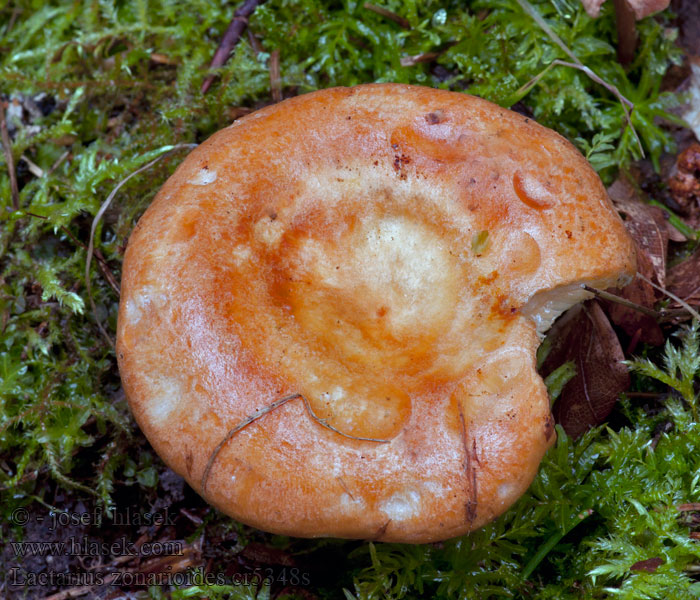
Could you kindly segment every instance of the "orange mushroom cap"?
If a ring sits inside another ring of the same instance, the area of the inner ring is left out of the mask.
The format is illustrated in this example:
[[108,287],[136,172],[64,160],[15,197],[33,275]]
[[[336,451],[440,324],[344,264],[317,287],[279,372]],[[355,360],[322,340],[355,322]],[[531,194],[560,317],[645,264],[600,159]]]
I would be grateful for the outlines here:
[[534,366],[539,337],[561,311],[586,296],[581,282],[606,288],[635,272],[633,245],[595,172],[568,141],[527,118],[469,95],[411,86],[384,84],[324,90],[290,99],[242,118],[197,147],[163,187],[132,233],[124,262],[117,348],[124,388],[137,421],[161,457],[216,507],[244,522],[269,531],[296,536],[330,536],[410,542],[436,541],[473,530],[505,511],[529,486],[554,435],[546,389]]

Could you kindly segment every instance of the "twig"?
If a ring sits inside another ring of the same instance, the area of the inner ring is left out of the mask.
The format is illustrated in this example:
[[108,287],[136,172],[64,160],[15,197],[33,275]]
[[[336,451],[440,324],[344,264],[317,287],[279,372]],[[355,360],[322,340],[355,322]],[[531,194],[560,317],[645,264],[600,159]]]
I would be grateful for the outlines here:
[[281,102],[283,98],[282,93],[282,89],[280,69],[280,53],[279,49],[275,49],[270,55],[269,64],[269,71],[271,95],[274,102]]
[[614,302],[649,316],[658,321],[666,321],[674,318],[681,317],[688,314],[688,309],[662,309],[659,311],[642,306],[617,295],[589,286],[586,284],[581,284],[581,287],[587,291],[604,300]]
[[202,493],[205,493],[206,487],[210,472],[217,457],[221,450],[232,438],[236,434],[247,426],[260,418],[291,400],[302,397],[297,393],[284,397],[263,408],[258,410],[254,413],[246,418],[229,431],[213,450],[206,465],[202,478],[200,487]]
[[403,28],[406,29],[411,29],[411,25],[407,19],[383,7],[377,6],[367,2],[364,3],[364,8],[393,21]]
[[12,205],[14,210],[19,210],[19,190],[16,175],[11,143],[5,117],[5,110],[3,102],[0,99],[0,137],[2,144],[5,159],[9,174],[11,191]]
[[215,461],[223,447],[233,438],[233,436],[252,423],[290,401],[296,399],[302,399],[306,410],[314,421],[336,433],[346,438],[363,441],[367,441],[381,443],[389,443],[390,440],[354,436],[343,432],[330,425],[326,420],[318,417],[312,409],[306,397],[298,392],[279,399],[249,415],[232,428],[217,445],[212,452],[206,466],[202,477],[200,487],[203,495],[206,489],[206,485],[212,468]]
[[588,67],[583,64],[580,60],[553,31],[541,16],[527,0],[516,0],[520,6],[542,29],[572,60],[574,64],[569,63],[556,59],[550,63],[546,69],[521,88],[516,93],[516,95],[525,89],[525,94],[552,66],[561,65],[578,69],[585,73],[589,78],[598,83],[613,93],[621,104],[626,121],[630,128],[643,158],[645,155],[641,142],[631,121],[630,110],[634,109],[633,103],[623,96],[615,85],[608,83],[597,75]]
[[98,265],[108,283],[119,298],[121,294],[120,286],[110,268],[99,249],[94,249],[94,254],[98,261]]
[[476,472],[473,467],[469,450],[467,438],[465,418],[461,404],[458,405],[460,422],[461,437],[464,454],[464,459],[463,466],[465,473],[466,480],[465,493],[467,500],[465,504],[465,515],[466,521],[471,529],[477,514],[478,504],[478,500]]
[[608,83],[597,75],[588,67],[582,64],[578,60],[574,63],[570,63],[559,59],[554,59],[546,68],[518,90],[515,94],[518,98],[524,96],[549,70],[555,66],[564,66],[582,71],[585,74],[593,81],[601,85],[616,96],[622,107],[626,122],[632,132],[642,157],[646,156],[645,155],[641,142],[632,123],[630,111],[634,109],[634,104],[624,96],[621,93],[615,85]]
[[322,419],[316,415],[306,397],[300,394],[299,395],[303,401],[308,412],[312,419],[324,427],[340,435],[349,439],[374,442],[379,443],[388,443],[392,440],[386,439],[372,438],[368,437],[356,436],[342,432],[328,423],[326,419]]
[[39,166],[26,156],[24,154],[20,156],[20,160],[24,161],[28,166],[29,171],[36,177],[40,178],[44,177],[45,173]]
[[416,55],[405,56],[400,59],[400,64],[405,67],[414,66],[417,64],[425,62],[430,62],[434,60],[440,56],[443,52],[434,51],[432,52],[427,52],[422,54]]
[[14,25],[18,16],[22,13],[22,9],[15,7],[12,13],[8,24],[4,33],[5,36],[8,36]]
[[516,0],[520,6],[540,27],[573,61],[579,65],[583,66],[583,64],[578,58],[566,45],[561,39],[549,26],[541,16],[527,0]]
[[101,205],[92,223],[87,251],[85,275],[87,293],[93,312],[94,317],[100,331],[113,348],[114,346],[114,341],[104,328],[97,315],[97,310],[92,293],[90,275],[90,269],[92,257],[94,253],[94,247],[95,233],[98,225],[104,214],[119,190],[133,177],[148,169],[165,157],[182,148],[195,148],[197,144],[179,144],[169,148],[162,154],[145,165],[130,174],[116,185],[105,201]]
[[[98,264],[109,284],[119,297],[120,293],[120,288],[106,261],[99,250],[95,249],[95,256],[98,261]],[[62,225],[58,227],[78,246],[88,251],[88,247],[77,238],[73,234],[66,226]],[[23,214],[44,220],[48,220],[48,217],[27,211]]]
[[[241,36],[248,23],[248,18],[264,0],[247,0],[235,11],[234,16],[229,25],[213,57],[209,67],[210,70],[216,68],[221,67],[228,59],[232,51],[240,39]],[[205,95],[217,75],[211,73],[204,81],[201,88],[201,93]]]
[[54,162],[46,173],[47,176],[54,172],[64,161],[64,160],[70,156],[70,150],[67,150]]
[[688,312],[692,317],[700,322],[700,314],[694,309],[686,302],[674,294],[670,292],[664,288],[654,283],[650,280],[638,272],[636,276],[650,285],[655,289],[670,298],[674,300]]
[[620,304],[626,307],[644,314],[658,320],[663,315],[655,310],[639,305],[624,298],[590,286],[586,284],[581,284],[582,288],[600,298]]

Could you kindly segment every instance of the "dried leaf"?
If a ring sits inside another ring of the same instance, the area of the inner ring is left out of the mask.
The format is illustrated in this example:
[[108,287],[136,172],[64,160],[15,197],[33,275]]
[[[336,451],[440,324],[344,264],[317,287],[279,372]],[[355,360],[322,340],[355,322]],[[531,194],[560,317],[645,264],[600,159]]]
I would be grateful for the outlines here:
[[[661,286],[665,286],[666,272],[666,259],[669,236],[669,224],[664,213],[660,208],[647,205],[641,200],[637,191],[627,180],[619,179],[607,190],[616,207],[625,215],[625,226],[636,243],[638,272],[648,279],[655,280]],[[650,316],[609,301],[605,306],[611,321],[626,332],[632,339],[655,345],[663,344],[664,336],[658,323]],[[647,308],[653,308],[657,299],[654,287],[636,277],[629,285],[620,290],[612,290],[618,295],[630,301]]]
[[662,287],[665,287],[665,280],[667,249],[669,237],[667,219],[662,209],[644,203],[635,189],[629,182],[623,179],[618,179],[608,190],[609,195],[618,210],[624,214],[626,228],[641,250],[646,253],[654,268],[655,282]]
[[[605,302],[604,305],[607,313],[612,323],[621,328],[632,339],[653,345],[662,345],[664,341],[664,336],[660,326],[654,318],[638,311],[613,302]],[[655,290],[647,283],[639,278],[635,278],[629,285],[620,290],[610,290],[611,292],[639,305],[652,309],[656,301]],[[637,254],[637,271],[648,279],[653,277],[654,269],[647,255],[638,249]]]
[[576,365],[577,373],[565,386],[560,397],[554,404],[553,415],[571,437],[578,437],[590,427],[597,425],[604,421],[614,406],[620,394],[629,388],[630,379],[627,367],[621,363],[625,356],[616,335],[597,301],[593,300],[570,310],[554,325],[549,335],[552,340],[552,347],[541,369],[543,375],[548,375],[561,365],[569,361]]
[[655,573],[659,566],[665,564],[665,560],[659,557],[654,557],[652,558],[636,562],[630,568],[631,571],[643,571],[649,573]]
[[[636,20],[639,20],[653,13],[663,10],[668,7],[670,0],[627,0],[627,4],[634,14]],[[594,18],[598,16],[601,6],[606,0],[582,0],[583,7],[589,15]]]
[[700,305],[700,250],[698,250],[688,258],[670,269],[668,275],[668,290],[688,303],[692,305]]
[[594,18],[598,17],[601,7],[605,0],[581,0],[584,8],[588,15]]

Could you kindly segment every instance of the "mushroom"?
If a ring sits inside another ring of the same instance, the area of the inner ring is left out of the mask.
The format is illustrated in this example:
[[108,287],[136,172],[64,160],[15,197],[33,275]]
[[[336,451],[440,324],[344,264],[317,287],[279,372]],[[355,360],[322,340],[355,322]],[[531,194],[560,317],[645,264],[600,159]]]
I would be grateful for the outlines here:
[[501,514],[527,489],[555,435],[546,388],[536,371],[535,353],[543,333],[562,310],[588,296],[580,284],[603,288],[624,284],[635,271],[634,248],[597,175],[568,141],[528,118],[469,95],[406,85],[373,84],[324,90],[283,101],[240,119],[199,146],[167,181],[132,233],[124,261],[117,347],[123,385],[136,420],[160,456],[214,506],[243,522],[277,534],[428,542],[465,534]]
[[[618,36],[618,59],[623,65],[631,62],[633,58],[637,40],[635,21],[640,20],[656,12],[666,9],[670,5],[670,0],[613,0],[616,16],[616,24]],[[602,4],[607,0],[581,0],[584,8],[590,17],[597,18]]]

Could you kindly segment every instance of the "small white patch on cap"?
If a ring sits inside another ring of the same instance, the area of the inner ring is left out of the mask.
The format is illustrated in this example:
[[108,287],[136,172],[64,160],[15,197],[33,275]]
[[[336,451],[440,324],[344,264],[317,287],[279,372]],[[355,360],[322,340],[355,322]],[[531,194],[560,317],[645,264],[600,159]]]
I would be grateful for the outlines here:
[[137,323],[142,317],[142,311],[136,300],[128,299],[126,302],[125,308],[127,321],[131,323]]
[[163,310],[168,304],[168,298],[165,294],[158,292],[150,286],[146,286],[132,295],[126,302],[126,317],[129,322],[136,323],[142,319],[144,314],[154,310],[159,311]]
[[168,304],[168,297],[165,293],[158,292],[151,287],[146,286],[139,292],[133,294],[126,302],[126,317],[129,322],[136,323],[144,317],[144,313],[148,313],[154,311],[158,312],[163,310]]
[[203,186],[212,183],[217,179],[217,175],[216,171],[208,170],[210,169],[202,168],[197,174],[194,178],[187,182],[194,185]]
[[516,491],[515,486],[511,483],[505,483],[498,486],[497,493],[499,498],[504,501],[511,499]]
[[423,483],[423,487],[431,496],[436,497],[441,497],[445,495],[445,489],[443,485],[438,482],[434,481],[427,481]]
[[153,384],[151,388],[151,398],[145,406],[145,410],[152,425],[159,427],[173,426],[169,421],[172,414],[180,407],[181,401],[184,395],[184,389],[182,384],[177,378],[164,376],[157,379]]
[[251,252],[250,248],[242,244],[241,245],[235,246],[232,250],[232,256],[236,265],[241,266],[249,261],[251,257]]
[[366,504],[363,498],[359,497],[352,497],[347,493],[343,493],[340,498],[340,506],[344,509],[357,510],[366,508]]
[[320,399],[325,402],[337,402],[345,397],[345,391],[341,386],[336,386],[332,391],[328,392],[322,392],[320,395]]
[[256,240],[270,247],[277,245],[281,240],[285,227],[283,223],[279,220],[273,220],[267,216],[259,220],[254,227],[254,233]]
[[416,516],[419,512],[421,501],[420,494],[413,490],[407,490],[401,493],[397,493],[393,495],[379,506],[379,509],[387,515],[393,521],[401,521],[408,520]]

